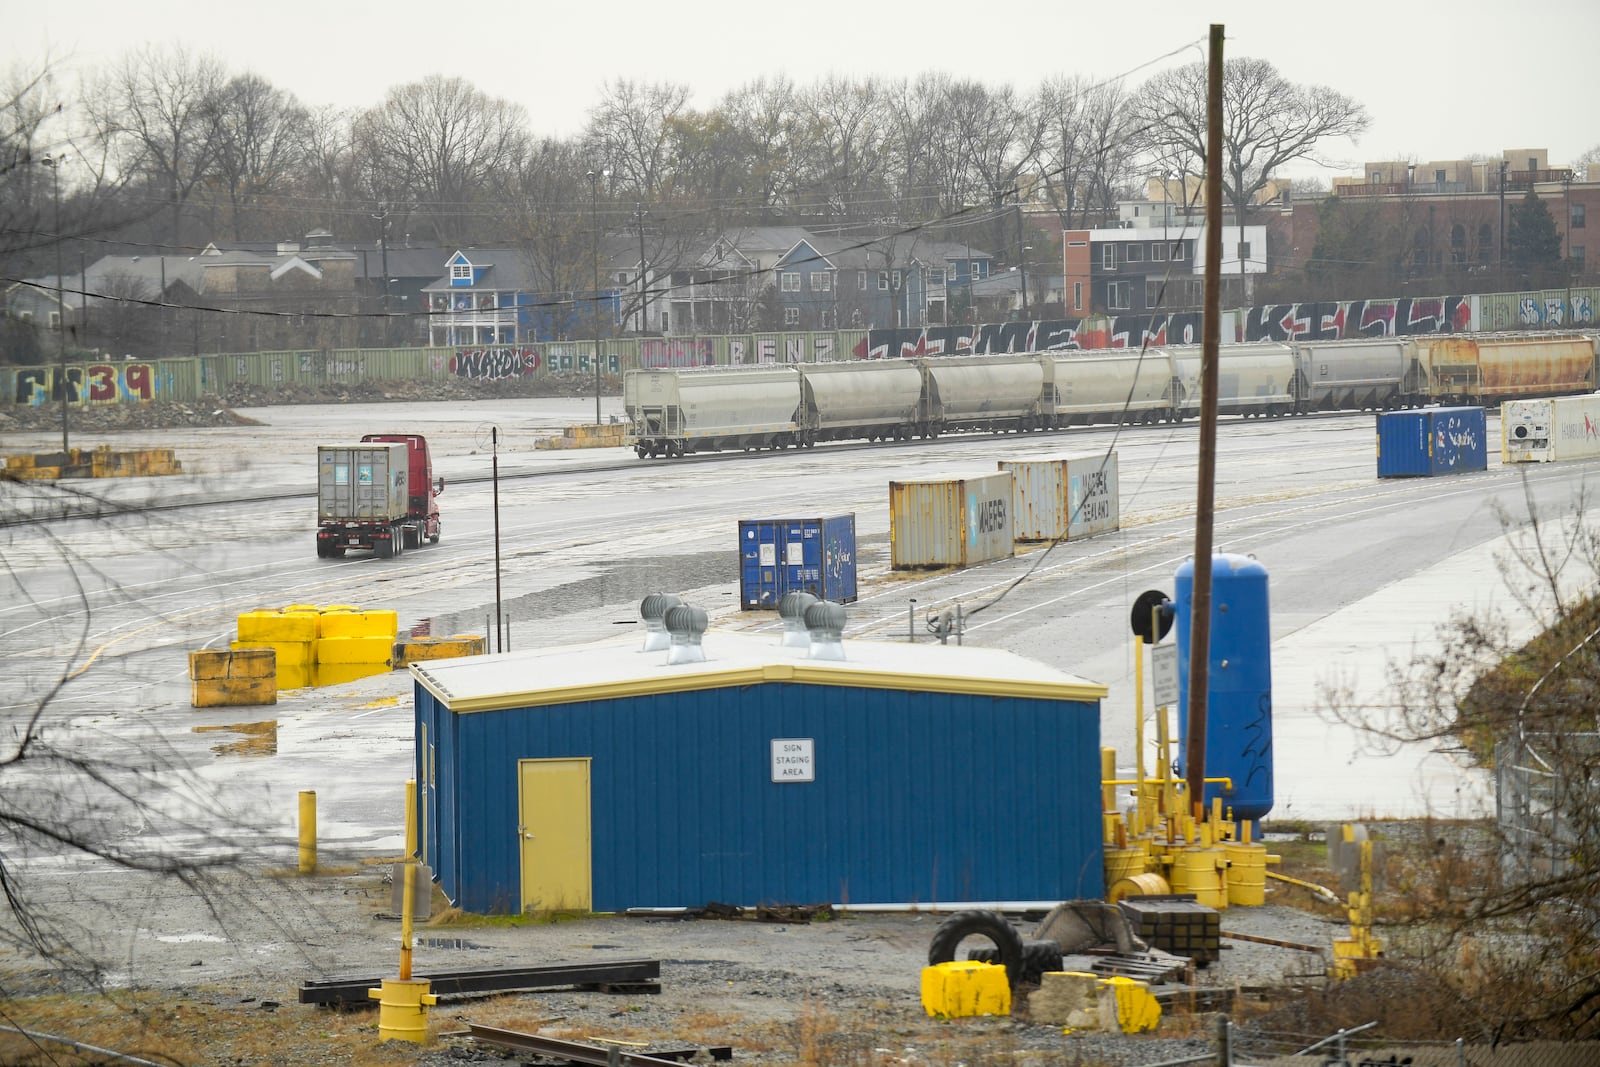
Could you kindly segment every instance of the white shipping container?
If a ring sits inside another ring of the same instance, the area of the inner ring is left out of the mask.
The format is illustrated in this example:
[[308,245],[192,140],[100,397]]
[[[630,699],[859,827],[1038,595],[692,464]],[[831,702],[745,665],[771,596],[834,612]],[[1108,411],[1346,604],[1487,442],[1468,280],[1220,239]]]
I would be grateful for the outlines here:
[[999,462],[999,468],[1013,474],[1013,534],[1016,541],[1047,541],[1076,539],[1120,527],[1117,453],[1085,455]]
[[408,513],[408,444],[402,442],[318,446],[318,522],[391,522],[405,518]]
[[1600,456],[1600,394],[1549,399],[1505,401],[1501,407],[1502,461],[1506,463],[1566,461]]
[[1012,474],[1002,472],[972,478],[890,483],[891,568],[895,569],[968,565],[1013,556],[1012,499]]

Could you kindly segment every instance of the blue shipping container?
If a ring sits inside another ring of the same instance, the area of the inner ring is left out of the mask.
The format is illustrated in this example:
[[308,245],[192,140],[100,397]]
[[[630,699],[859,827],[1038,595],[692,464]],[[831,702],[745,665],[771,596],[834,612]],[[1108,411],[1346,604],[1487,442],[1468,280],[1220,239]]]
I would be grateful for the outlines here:
[[[1249,556],[1230,554],[1213,555],[1211,615],[1207,662],[1207,709],[1204,777],[1232,779],[1231,791],[1220,782],[1204,785],[1203,795],[1207,808],[1216,796],[1236,819],[1260,820],[1274,804],[1272,706],[1268,585],[1266,568]],[[1182,563],[1174,576],[1179,680],[1177,769],[1181,775],[1188,737],[1189,654],[1193,606],[1194,561]]]
[[1445,475],[1487,470],[1486,418],[1484,409],[1476,406],[1409,410],[1382,413],[1377,416],[1377,476],[1381,478]]
[[741,605],[742,610],[776,610],[780,598],[790,591],[801,591],[835,603],[853,603],[857,598],[855,517],[853,512],[819,519],[741,520],[739,526]]

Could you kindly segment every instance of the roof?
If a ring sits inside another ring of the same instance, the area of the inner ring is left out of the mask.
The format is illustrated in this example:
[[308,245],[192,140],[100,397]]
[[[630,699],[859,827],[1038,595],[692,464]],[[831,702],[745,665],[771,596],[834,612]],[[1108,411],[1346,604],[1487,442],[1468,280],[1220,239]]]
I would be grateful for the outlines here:
[[809,659],[803,649],[781,646],[776,640],[727,631],[710,631],[704,637],[705,662],[668,665],[666,652],[642,652],[642,635],[593,642],[413,664],[410,669],[416,681],[457,714],[780,682],[908,691],[1086,702],[1104,698],[1106,687],[1003,650],[973,647],[846,640],[843,660]]

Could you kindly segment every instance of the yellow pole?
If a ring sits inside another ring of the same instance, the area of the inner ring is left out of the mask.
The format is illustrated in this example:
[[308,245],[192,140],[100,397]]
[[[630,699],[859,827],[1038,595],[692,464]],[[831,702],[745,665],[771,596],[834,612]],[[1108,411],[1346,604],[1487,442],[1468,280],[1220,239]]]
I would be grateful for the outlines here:
[[314,874],[317,864],[316,792],[312,790],[299,791],[299,835],[298,868],[300,875]]
[[402,892],[402,937],[400,954],[399,977],[401,981],[409,981],[412,975],[413,921],[415,882],[413,875],[415,870],[416,826],[416,780],[412,779],[406,782],[405,795],[405,830],[406,852],[402,866],[404,877]]
[[1101,748],[1102,808],[1103,812],[1115,812],[1115,787],[1112,783],[1116,779],[1115,766],[1115,750],[1108,747]]
[[1143,833],[1148,822],[1146,807],[1145,787],[1144,678],[1144,641],[1142,635],[1135,634],[1136,649],[1136,698],[1135,702],[1136,718],[1136,820],[1135,833]]

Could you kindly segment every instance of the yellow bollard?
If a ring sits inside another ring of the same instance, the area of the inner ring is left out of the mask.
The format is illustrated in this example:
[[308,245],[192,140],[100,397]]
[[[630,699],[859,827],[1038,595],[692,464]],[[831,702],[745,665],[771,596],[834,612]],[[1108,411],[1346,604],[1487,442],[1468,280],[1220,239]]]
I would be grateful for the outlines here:
[[369,988],[368,997],[380,1002],[380,1040],[400,1040],[422,1043],[427,1042],[427,1018],[426,1007],[436,1005],[438,997],[429,992],[430,979],[383,979],[380,988]]
[[308,875],[315,872],[317,864],[316,821],[316,793],[312,789],[299,792],[299,845],[298,864],[299,874]]

